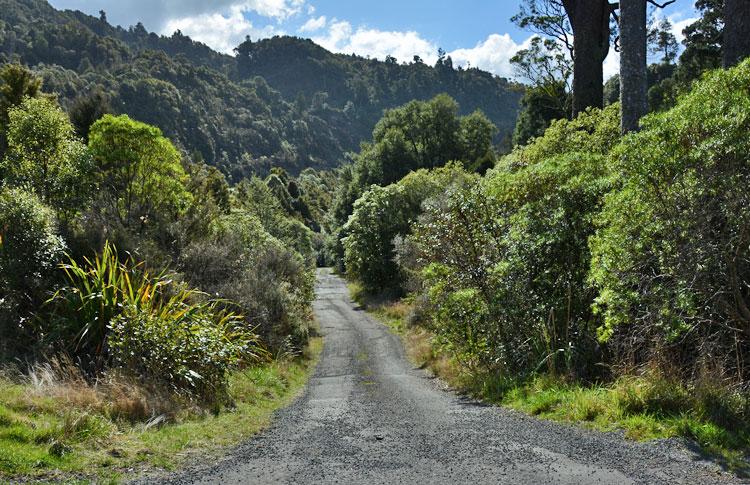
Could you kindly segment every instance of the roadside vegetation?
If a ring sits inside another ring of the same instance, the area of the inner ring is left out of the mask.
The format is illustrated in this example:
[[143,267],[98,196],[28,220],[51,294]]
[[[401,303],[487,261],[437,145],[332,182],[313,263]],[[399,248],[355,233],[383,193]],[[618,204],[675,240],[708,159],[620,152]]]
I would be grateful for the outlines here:
[[316,246],[323,246],[329,175],[309,170],[296,177],[274,168],[264,180],[255,176],[230,187],[222,173],[179,149],[155,127],[127,117],[100,113],[88,120],[83,139],[53,94],[45,92],[41,81],[18,63],[0,67],[0,480],[28,477],[117,477],[129,468],[147,472],[149,467],[173,468],[195,449],[205,451],[239,442],[266,424],[272,411],[288,401],[302,385],[319,349],[312,318]]
[[425,327],[409,325],[408,320],[415,310],[413,301],[370,296],[359,284],[351,283],[350,288],[354,299],[401,337],[409,358],[417,367],[425,369],[439,377],[454,390],[489,403],[505,406],[539,418],[571,423],[604,432],[622,432],[626,438],[641,441],[657,439],[684,438],[698,445],[695,449],[741,476],[750,474],[747,452],[750,441],[750,428],[747,421],[745,397],[711,380],[688,384],[654,367],[645,368],[608,380],[589,382],[574,379],[568,376],[538,372],[525,376],[516,376],[468,367],[440,344],[440,339]]
[[207,409],[186,398],[176,398],[162,388],[144,387],[141,383],[113,377],[100,380],[94,386],[81,375],[77,367],[70,362],[52,361],[36,367],[23,376],[9,374],[0,378],[0,477],[33,477],[45,480],[70,480],[74,478],[118,482],[142,473],[153,473],[157,470],[176,470],[181,466],[217,456],[267,426],[275,410],[286,405],[300,392],[316,362],[322,340],[316,336],[302,355],[232,372],[227,379],[227,403],[224,409]]
[[[586,109],[573,117],[554,120],[484,172],[466,158],[432,167],[411,166],[412,173],[392,183],[360,187],[362,194],[351,206],[351,215],[341,220],[339,262],[360,301],[402,333],[418,365],[427,366],[455,387],[478,397],[543,417],[580,423],[602,430],[621,430],[634,439],[685,437],[738,472],[747,473],[750,448],[749,328],[750,316],[750,222],[748,121],[750,117],[750,60],[731,68],[707,70],[696,81],[675,78],[671,97],[640,120],[640,129],[623,134],[620,103]],[[370,174],[386,170],[393,155],[385,148],[365,149],[355,161],[348,184],[355,187],[365,166]],[[429,150],[429,128],[412,122],[400,126]],[[339,200],[353,191],[342,184]]]

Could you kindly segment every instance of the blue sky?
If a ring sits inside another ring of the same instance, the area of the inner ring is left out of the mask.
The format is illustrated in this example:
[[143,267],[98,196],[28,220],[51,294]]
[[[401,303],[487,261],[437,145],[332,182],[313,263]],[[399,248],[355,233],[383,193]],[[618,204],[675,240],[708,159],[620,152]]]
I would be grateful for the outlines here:
[[[248,34],[255,39],[280,34],[308,37],[332,51],[382,58],[392,54],[400,61],[407,61],[417,54],[427,62],[435,62],[438,46],[444,49],[454,58],[454,64],[476,66],[502,76],[514,77],[509,61],[515,52],[527,45],[532,34],[519,29],[509,21],[521,2],[514,0],[194,0],[49,0],[54,7],[79,9],[95,15],[103,8],[112,23],[128,26],[141,21],[150,30],[168,35],[178,29],[220,51],[229,52]],[[692,0],[679,0],[659,14],[673,20],[676,35],[695,17]],[[619,57],[612,53],[605,63],[606,76],[617,72]]]

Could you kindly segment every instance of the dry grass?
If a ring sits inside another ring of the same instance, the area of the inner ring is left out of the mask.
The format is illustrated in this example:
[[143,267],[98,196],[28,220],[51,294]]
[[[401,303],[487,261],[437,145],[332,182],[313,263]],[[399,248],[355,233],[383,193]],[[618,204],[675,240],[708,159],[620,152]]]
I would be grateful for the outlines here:
[[122,374],[114,373],[104,374],[92,383],[88,382],[79,369],[68,357],[54,357],[45,363],[33,366],[21,382],[27,383],[25,395],[25,400],[29,406],[44,400],[54,401],[55,405],[71,410],[76,410],[101,415],[116,421],[125,421],[131,423],[146,423],[151,426],[154,422],[174,422],[183,417],[200,413],[200,407],[186,395],[181,395],[156,384],[150,384]]
[[92,383],[86,381],[74,365],[66,358],[35,366],[25,376],[11,370],[0,373],[0,483],[41,478],[54,481],[67,481],[72,475],[88,477],[98,482],[116,482],[137,472],[155,468],[172,470],[188,459],[201,459],[218,454],[224,447],[232,446],[268,425],[273,412],[290,401],[304,385],[322,347],[321,339],[313,338],[303,357],[279,360],[234,372],[229,377],[229,392],[233,403],[223,408],[205,409],[183,396],[116,374],[108,375]]

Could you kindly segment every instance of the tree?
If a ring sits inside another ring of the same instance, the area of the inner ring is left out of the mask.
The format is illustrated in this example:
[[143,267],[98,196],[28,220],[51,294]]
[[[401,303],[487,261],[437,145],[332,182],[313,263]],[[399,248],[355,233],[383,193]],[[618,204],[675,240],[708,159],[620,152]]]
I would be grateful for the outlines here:
[[25,97],[37,97],[41,95],[41,89],[42,81],[33,75],[29,70],[17,63],[7,64],[0,72],[0,158],[6,147],[5,133],[7,129],[8,117],[8,112],[12,107],[20,105]]
[[[448,95],[439,95],[429,101],[414,101],[386,112],[373,131],[372,142],[364,144],[355,164],[356,177],[360,196],[371,184],[386,185],[396,182],[412,171],[422,168],[434,168],[445,165],[449,161],[463,161],[468,166],[476,166],[479,157],[484,158],[492,149],[491,143],[495,129],[494,125],[475,115],[471,115],[472,120],[465,121],[458,115],[459,105]],[[469,141],[463,138],[470,135]],[[473,142],[482,143],[476,146]]]
[[605,0],[526,0],[518,14],[511,19],[520,26],[554,39],[567,48],[573,63],[573,89],[572,112],[574,116],[589,107],[601,107],[603,103],[603,62],[609,52],[610,32],[609,18],[617,6]]
[[605,0],[561,0],[570,21],[574,37],[574,65],[572,111],[574,116],[590,107],[601,107],[603,103],[603,62],[609,53],[610,39],[610,16],[616,6]]
[[657,24],[652,26],[648,32],[647,42],[649,46],[649,52],[654,55],[661,55],[661,63],[670,64],[674,62],[677,56],[678,50],[678,44],[675,36],[672,32],[673,28],[672,24],[668,19],[664,18]]
[[510,19],[521,28],[535,32],[549,38],[554,39],[562,46],[567,49],[570,60],[574,58],[573,34],[571,25],[563,5],[562,0],[526,0],[520,7],[520,11]]
[[695,7],[701,14],[697,21],[687,26],[683,31],[684,37],[683,44],[685,48],[679,59],[679,65],[675,76],[682,84],[686,84],[695,79],[699,78],[702,72],[720,67],[722,63],[722,52],[724,23],[723,19],[724,13],[724,0],[696,0]]
[[[511,19],[521,26],[558,40],[569,49],[573,63],[572,112],[574,116],[590,107],[601,107],[603,103],[603,62],[609,53],[610,41],[613,33],[610,24],[611,17],[618,21],[617,11],[620,7],[620,3],[611,3],[607,0],[525,0],[520,13]],[[663,8],[676,0],[667,0],[660,5],[654,0],[642,0],[652,5]]]
[[91,127],[89,146],[99,169],[102,202],[109,216],[114,218],[127,228],[143,231],[152,221],[159,222],[163,219],[177,217],[190,198],[185,186],[187,176],[181,164],[180,154],[158,128],[131,119],[125,115],[118,116],[106,115]]
[[622,111],[621,129],[623,133],[637,130],[640,118],[648,112],[647,92],[647,78],[646,74],[647,66],[647,32],[646,25],[647,17],[646,0],[620,0],[620,42],[621,48],[620,71],[620,95]]
[[723,66],[726,68],[734,66],[750,55],[750,2],[746,0],[725,0],[724,13],[724,24]]
[[8,147],[6,159],[0,164],[1,172],[8,183],[34,192],[46,204],[56,209],[59,214],[67,216],[81,209],[91,192],[90,176],[92,169],[91,159],[84,144],[74,137],[73,128],[67,116],[55,102],[47,98],[25,98],[21,105],[10,109],[7,136]]
[[561,81],[567,85],[572,74],[571,60],[566,55],[560,43],[552,39],[544,39],[536,35],[531,41],[529,48],[520,50],[512,57],[510,61],[518,75],[536,85],[560,82]]
[[347,235],[343,240],[347,273],[361,282],[368,291],[376,291],[390,289],[399,291],[402,280],[398,267],[394,260],[394,237],[407,235],[421,211],[422,202],[428,198],[446,190],[451,184],[471,178],[459,165],[451,164],[431,171],[419,170],[411,173],[396,183],[384,187],[374,186],[355,202],[353,212],[344,228]]
[[495,126],[482,111],[478,110],[471,114],[460,119],[460,138],[463,146],[462,151],[467,162],[465,167],[471,171],[483,173],[494,166],[495,160],[495,154],[492,148],[492,140],[497,131]]
[[86,141],[88,141],[88,136],[90,128],[96,121],[106,114],[111,112],[111,108],[106,94],[101,89],[96,89],[86,95],[80,96],[74,100],[69,113],[71,121],[75,127],[76,133]]
[[552,120],[566,118],[570,116],[570,89],[569,80],[572,73],[571,61],[564,51],[560,41],[548,38],[544,39],[537,36],[532,39],[530,47],[520,51],[510,60],[517,73],[532,83],[532,87],[526,89],[521,102],[521,107],[513,136],[513,145],[525,144],[530,138],[541,135]]

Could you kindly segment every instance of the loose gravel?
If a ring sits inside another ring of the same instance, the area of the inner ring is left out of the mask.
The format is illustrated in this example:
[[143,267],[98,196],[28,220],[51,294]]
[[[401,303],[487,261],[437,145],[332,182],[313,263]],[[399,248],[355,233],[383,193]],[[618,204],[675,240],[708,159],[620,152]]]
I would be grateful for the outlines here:
[[344,282],[326,270],[319,270],[315,311],[322,328],[325,343],[321,360],[304,394],[291,406],[278,412],[271,427],[236,449],[227,459],[163,479],[163,483],[188,484],[267,484],[276,483],[313,484],[395,484],[406,483],[447,484],[510,483],[514,484],[743,483],[711,461],[706,461],[678,439],[643,443],[627,441],[619,433],[603,433],[532,418],[511,410],[484,405],[446,390],[440,381],[413,367],[406,358],[399,338],[352,303]]

